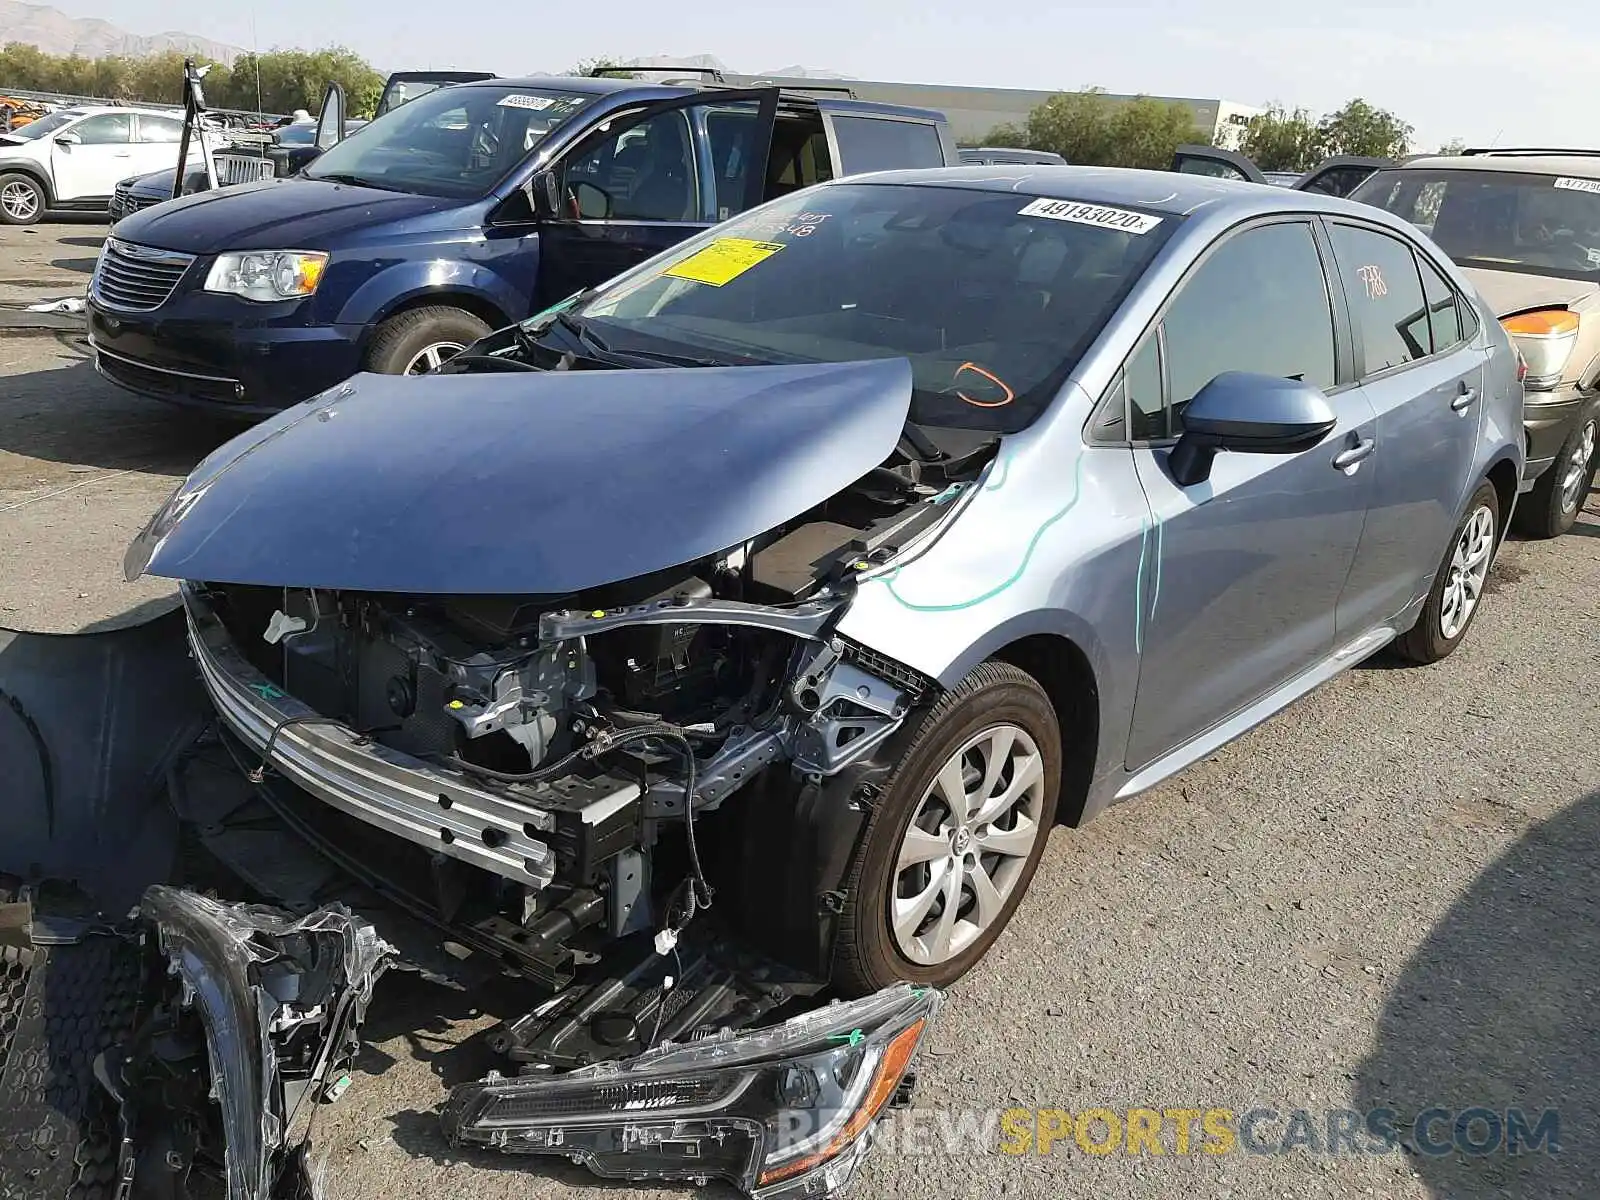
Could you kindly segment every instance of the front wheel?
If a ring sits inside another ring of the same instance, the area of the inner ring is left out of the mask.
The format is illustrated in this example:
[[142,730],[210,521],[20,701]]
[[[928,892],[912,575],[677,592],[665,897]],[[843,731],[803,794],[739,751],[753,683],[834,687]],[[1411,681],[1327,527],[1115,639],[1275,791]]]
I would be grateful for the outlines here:
[[1572,528],[1593,482],[1597,465],[1596,454],[1597,428],[1600,424],[1600,410],[1590,410],[1570,433],[1554,461],[1516,508],[1513,523],[1515,529],[1526,536],[1549,539],[1562,535]]
[[1485,584],[1499,544],[1500,516],[1498,496],[1491,483],[1480,483],[1453,535],[1442,564],[1416,624],[1395,643],[1400,657],[1419,666],[1437,662],[1451,654],[1459,646],[1479,609]]
[[490,326],[477,317],[459,308],[440,306],[429,306],[403,312],[383,322],[375,332],[366,355],[367,370],[383,374],[406,375],[426,374],[491,332]]
[[11,225],[32,225],[41,218],[46,208],[46,197],[43,189],[35,179],[23,174],[0,175],[0,223]]
[[1033,677],[1008,664],[987,662],[933,706],[888,782],[870,818],[862,848],[846,882],[832,980],[847,995],[863,995],[901,981],[946,986],[962,976],[980,959],[1010,920],[1039,865],[1055,815],[1061,778],[1061,736],[1051,701]]

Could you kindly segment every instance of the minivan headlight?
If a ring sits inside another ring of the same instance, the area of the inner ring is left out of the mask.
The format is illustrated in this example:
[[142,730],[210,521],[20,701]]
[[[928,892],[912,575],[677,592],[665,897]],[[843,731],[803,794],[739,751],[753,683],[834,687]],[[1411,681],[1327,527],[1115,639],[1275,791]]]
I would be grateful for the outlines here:
[[284,250],[224,253],[219,255],[210,270],[204,286],[205,291],[239,296],[250,300],[266,302],[306,297],[314,294],[325,271],[329,256],[325,252]]
[[1566,309],[1542,309],[1503,318],[1501,324],[1511,337],[1527,369],[1523,382],[1526,391],[1545,391],[1553,389],[1560,383],[1579,336],[1580,316]]

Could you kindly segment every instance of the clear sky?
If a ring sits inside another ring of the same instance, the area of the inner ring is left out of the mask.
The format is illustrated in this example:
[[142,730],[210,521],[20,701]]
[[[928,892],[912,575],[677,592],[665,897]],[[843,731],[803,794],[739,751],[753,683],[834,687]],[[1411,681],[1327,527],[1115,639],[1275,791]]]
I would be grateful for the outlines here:
[[1322,113],[1357,95],[1395,112],[1415,126],[1418,149],[1431,150],[1457,136],[1473,144],[1588,145],[1600,144],[1600,108],[1593,95],[1600,72],[1600,35],[1580,4],[1520,6],[1497,0],[1404,0],[1344,7],[1279,0],[1131,0],[1082,6],[979,0],[818,0],[763,5],[749,0],[646,0],[482,2],[424,0],[42,0],[73,16],[98,16],[139,34],[176,30],[248,47],[347,45],[385,70],[454,67],[513,74],[562,69],[586,57],[715,54],[736,72],[759,72],[796,64],[860,78],[1051,89],[1100,85],[1113,92],[1219,98],[1258,106],[1276,101]]

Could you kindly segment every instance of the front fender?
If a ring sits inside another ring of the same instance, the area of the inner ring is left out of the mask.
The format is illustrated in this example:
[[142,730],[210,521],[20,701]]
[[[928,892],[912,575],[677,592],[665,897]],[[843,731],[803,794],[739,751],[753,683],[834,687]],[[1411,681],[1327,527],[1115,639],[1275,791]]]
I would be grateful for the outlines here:
[[[500,325],[524,317],[532,295],[532,288],[519,289],[513,280],[481,263],[456,260],[437,259],[422,261],[405,261],[386,266],[360,284],[341,304],[334,322],[339,325],[374,326],[391,313],[423,296],[468,296],[493,306],[505,319]],[[535,276],[536,268],[527,272],[530,282]]]

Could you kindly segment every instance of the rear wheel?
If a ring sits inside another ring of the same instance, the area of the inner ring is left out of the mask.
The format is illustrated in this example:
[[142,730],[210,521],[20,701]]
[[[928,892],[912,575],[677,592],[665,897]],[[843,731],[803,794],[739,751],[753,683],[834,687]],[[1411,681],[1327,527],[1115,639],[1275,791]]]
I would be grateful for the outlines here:
[[21,174],[0,175],[0,223],[11,225],[31,225],[42,217],[46,207],[46,197],[43,189],[38,182],[29,176]]
[[885,788],[868,824],[864,844],[846,884],[834,964],[834,983],[848,994],[865,994],[900,981],[945,986],[959,978],[980,959],[1008,923],[1036,871],[1054,821],[1061,777],[1061,739],[1052,703],[1034,678],[1010,665],[990,661],[980,667],[932,708]]
[[366,355],[367,370],[385,374],[421,375],[436,368],[491,331],[490,326],[474,315],[456,307],[429,306],[400,313],[382,323],[375,332]]
[[1479,485],[1455,531],[1429,596],[1415,625],[1394,644],[1401,658],[1420,665],[1441,661],[1456,649],[1476,616],[1499,541],[1499,499],[1492,484],[1486,482]]
[[1597,428],[1600,424],[1600,410],[1590,410],[1569,435],[1554,461],[1516,508],[1513,524],[1517,531],[1531,537],[1550,538],[1560,536],[1572,528],[1592,484],[1596,471]]

